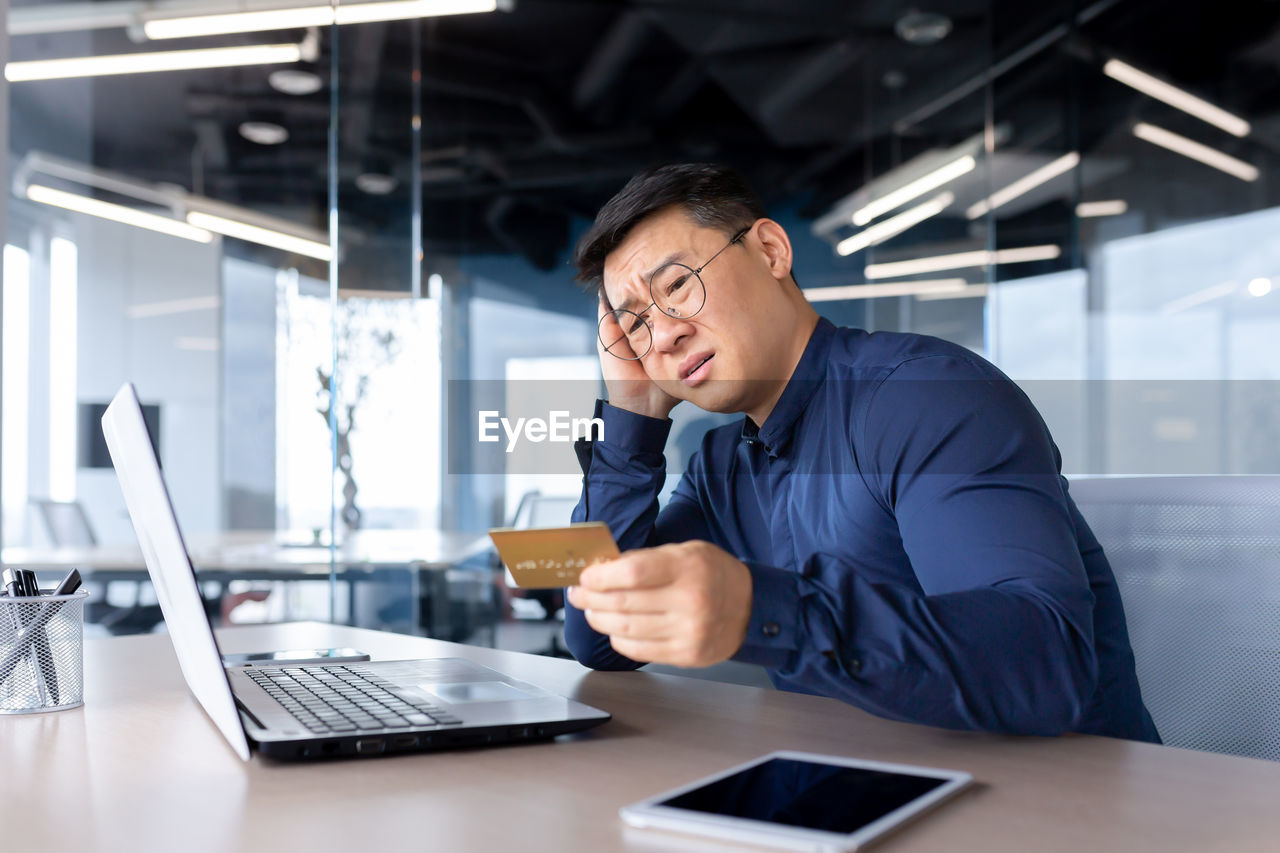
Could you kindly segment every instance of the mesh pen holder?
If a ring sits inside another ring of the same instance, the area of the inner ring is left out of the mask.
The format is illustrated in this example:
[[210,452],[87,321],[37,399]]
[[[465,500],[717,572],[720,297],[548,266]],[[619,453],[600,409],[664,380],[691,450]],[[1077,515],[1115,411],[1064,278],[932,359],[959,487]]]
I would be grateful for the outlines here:
[[83,606],[88,594],[86,589],[68,595],[59,596],[17,597],[0,596],[0,714],[38,713],[77,707],[83,705]]

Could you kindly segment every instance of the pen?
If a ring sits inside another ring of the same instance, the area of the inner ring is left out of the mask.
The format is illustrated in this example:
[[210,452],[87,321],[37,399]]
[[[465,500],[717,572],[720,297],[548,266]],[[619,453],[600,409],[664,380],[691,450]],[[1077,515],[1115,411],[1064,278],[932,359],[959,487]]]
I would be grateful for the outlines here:
[[[34,642],[33,633],[42,629],[60,610],[64,602],[58,601],[46,603],[41,611],[24,629],[19,631],[14,647],[0,662],[0,684],[7,680]],[[73,569],[63,580],[54,591],[55,596],[69,595],[75,592],[82,583],[78,570]]]
[[[26,597],[27,576],[23,570],[5,569],[2,578],[6,593],[8,597],[17,599]],[[33,682],[40,694],[41,703],[45,705],[46,695],[38,667],[38,660],[28,659],[28,668],[31,674]],[[15,607],[9,611],[12,626],[20,632],[23,627],[23,623],[19,607]]]
[[[54,705],[59,703],[59,693],[58,684],[52,652],[47,633],[44,629],[40,629],[36,634],[34,642],[34,655],[36,667],[43,680]],[[40,597],[40,590],[38,580],[34,571],[28,570],[22,570],[20,574],[24,582],[25,594],[31,597]]]

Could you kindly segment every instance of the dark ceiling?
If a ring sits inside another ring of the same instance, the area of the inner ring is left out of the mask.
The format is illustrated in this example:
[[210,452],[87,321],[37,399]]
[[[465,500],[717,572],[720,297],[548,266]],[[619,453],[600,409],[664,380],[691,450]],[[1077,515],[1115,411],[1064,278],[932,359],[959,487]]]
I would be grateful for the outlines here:
[[[588,219],[631,173],[655,162],[694,159],[724,160],[745,171],[770,203],[811,219],[883,171],[927,149],[954,145],[981,132],[989,114],[1012,129],[1008,146],[1089,152],[1102,147],[1135,115],[1159,116],[1177,130],[1179,114],[1105,78],[1098,69],[1108,55],[1124,58],[1254,121],[1256,132],[1234,150],[1274,166],[1280,147],[1280,2],[1246,2],[934,0],[921,8],[948,16],[954,28],[936,45],[912,45],[894,33],[908,5],[884,0],[781,2],[758,0],[516,0],[512,12],[340,28],[337,35],[338,181],[342,220],[377,245],[379,234],[402,232],[411,210],[415,49],[421,68],[422,133],[419,141],[424,245],[430,254],[518,253],[543,270],[564,259],[575,219]],[[12,85],[11,135],[14,154],[36,149],[319,226],[326,221],[331,90],[304,96],[283,95],[267,85],[268,68],[237,69]],[[121,30],[13,37],[13,60],[138,50]],[[249,119],[279,123],[291,132],[286,144],[270,147],[247,142],[236,129]],[[358,174],[391,174],[397,183],[390,195],[372,196],[355,187]],[[301,32],[203,39],[189,46],[297,40]],[[326,31],[314,69],[328,84],[335,37]],[[1034,210],[1021,223],[1034,232]]]

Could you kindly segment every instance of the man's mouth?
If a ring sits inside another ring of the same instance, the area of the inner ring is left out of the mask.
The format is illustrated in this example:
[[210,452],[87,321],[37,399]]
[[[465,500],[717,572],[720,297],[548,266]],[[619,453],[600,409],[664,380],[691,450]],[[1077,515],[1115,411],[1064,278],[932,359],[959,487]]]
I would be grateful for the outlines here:
[[682,364],[680,370],[680,381],[690,386],[697,385],[705,378],[709,370],[709,363],[714,357],[714,353],[703,353],[691,357]]

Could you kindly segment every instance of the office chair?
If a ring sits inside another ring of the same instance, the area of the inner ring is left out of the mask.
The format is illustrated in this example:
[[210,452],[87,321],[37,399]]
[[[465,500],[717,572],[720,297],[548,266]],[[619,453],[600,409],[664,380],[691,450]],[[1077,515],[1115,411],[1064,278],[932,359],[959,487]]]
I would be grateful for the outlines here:
[[[578,496],[565,496],[545,495],[536,489],[521,496],[508,526],[519,529],[568,525],[574,508],[579,500]],[[564,599],[563,590],[557,589],[541,590],[519,590],[509,572],[503,567],[506,586],[514,596],[537,602],[543,609],[542,621],[556,623],[560,622]],[[535,653],[556,657],[572,658],[572,654],[561,644],[560,631],[552,632],[550,645]],[[501,568],[501,561],[496,563]]]
[[[107,602],[107,592],[112,583],[130,583],[128,580],[100,583],[100,593],[87,603],[85,617],[88,622],[101,625],[113,635],[148,633],[164,619],[158,604],[147,605],[141,604],[142,582],[132,582],[134,590],[134,603],[130,606],[116,606]],[[92,548],[97,546],[98,541],[82,504],[77,501],[58,501],[47,499],[34,499],[30,502],[36,507],[52,544],[56,547],[71,547]]]
[[1069,491],[1106,552],[1119,585],[1144,700],[1165,743],[1169,745],[1280,761],[1280,476],[1222,477],[1103,478],[1073,480]]

